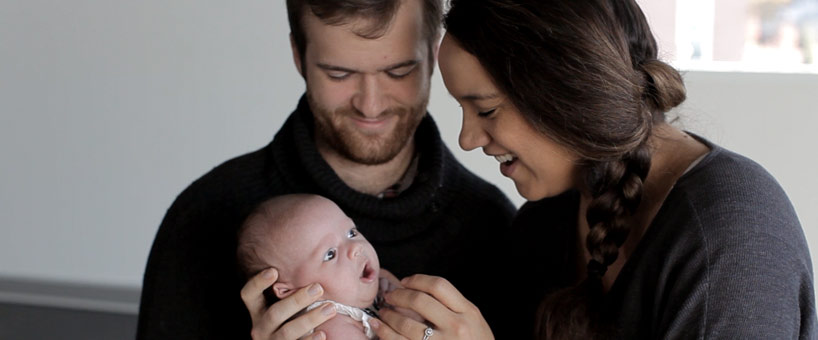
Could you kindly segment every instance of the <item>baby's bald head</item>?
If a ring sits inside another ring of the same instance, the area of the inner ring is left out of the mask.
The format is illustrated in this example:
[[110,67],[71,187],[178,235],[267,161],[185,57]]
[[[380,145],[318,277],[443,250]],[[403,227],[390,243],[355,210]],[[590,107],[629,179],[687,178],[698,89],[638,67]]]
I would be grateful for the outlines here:
[[[241,270],[245,277],[250,277],[272,265],[263,259],[270,257],[268,252],[277,250],[281,244],[287,243],[290,229],[299,226],[299,220],[307,217],[326,206],[336,206],[333,202],[320,196],[307,194],[291,194],[277,196],[261,203],[249,214],[239,230],[238,237],[237,259]],[[278,268],[280,272],[284,268]],[[275,233],[276,237],[272,237]]]
[[358,231],[354,222],[333,202],[320,196],[299,194],[275,197],[262,203],[249,215],[240,229],[237,254],[239,265],[247,279],[272,266],[278,271],[278,278],[271,288],[276,298],[285,298],[296,290],[318,282],[324,289],[323,297],[351,306],[365,307],[371,304],[377,294],[380,265],[376,252],[371,244]]

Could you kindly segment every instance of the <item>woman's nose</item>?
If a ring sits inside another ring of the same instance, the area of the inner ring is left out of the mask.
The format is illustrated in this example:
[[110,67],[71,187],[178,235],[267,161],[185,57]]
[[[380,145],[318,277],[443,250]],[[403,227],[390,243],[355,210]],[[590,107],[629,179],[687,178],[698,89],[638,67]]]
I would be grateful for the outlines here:
[[463,112],[463,120],[459,137],[459,144],[462,149],[468,151],[487,145],[490,139],[489,136],[479,123],[478,117],[469,117],[473,114]]

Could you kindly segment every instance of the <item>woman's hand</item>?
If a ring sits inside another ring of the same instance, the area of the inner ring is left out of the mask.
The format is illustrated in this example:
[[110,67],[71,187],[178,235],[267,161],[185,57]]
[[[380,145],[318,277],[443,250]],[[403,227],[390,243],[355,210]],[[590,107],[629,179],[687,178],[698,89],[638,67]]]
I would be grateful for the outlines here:
[[[251,316],[253,327],[251,331],[252,340],[270,339],[283,340],[292,340],[299,339],[336,314],[334,306],[330,303],[310,311],[286,323],[283,323],[300,311],[319,299],[323,293],[322,287],[316,283],[300,289],[296,292],[272,305],[268,309],[263,292],[275,283],[278,277],[278,272],[273,268],[269,268],[250,279],[241,290],[241,296]],[[326,334],[322,331],[318,331],[305,338],[309,339],[320,340],[326,339]]]
[[[419,340],[423,339],[434,340],[464,339],[477,340],[490,340],[494,338],[490,328],[477,307],[469,301],[447,280],[439,277],[418,274],[405,278],[401,282],[404,288],[394,290],[386,295],[386,302],[396,307],[410,309],[421,315],[428,322],[425,324],[417,321],[390,310],[381,310],[380,315],[382,322],[374,319],[371,323],[381,340]],[[424,339],[424,333],[427,327],[431,327],[434,334]]]

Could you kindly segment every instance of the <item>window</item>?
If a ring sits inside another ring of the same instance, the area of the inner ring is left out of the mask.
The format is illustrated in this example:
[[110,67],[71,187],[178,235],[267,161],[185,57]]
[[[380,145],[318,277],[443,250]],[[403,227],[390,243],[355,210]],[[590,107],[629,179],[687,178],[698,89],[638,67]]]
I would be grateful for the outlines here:
[[763,72],[799,72],[818,73],[818,0],[637,0],[645,12],[660,46],[662,58],[682,69],[693,70],[758,71]]

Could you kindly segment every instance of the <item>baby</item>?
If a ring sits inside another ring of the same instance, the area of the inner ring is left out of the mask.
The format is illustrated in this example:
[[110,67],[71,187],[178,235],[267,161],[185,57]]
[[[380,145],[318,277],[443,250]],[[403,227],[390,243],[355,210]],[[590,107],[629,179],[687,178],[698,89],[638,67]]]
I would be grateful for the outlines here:
[[316,195],[296,194],[275,197],[260,204],[248,217],[240,229],[238,237],[238,262],[247,278],[271,266],[278,270],[280,279],[272,285],[272,294],[279,299],[286,297],[303,287],[316,282],[321,284],[324,289],[323,300],[312,304],[307,310],[321,306],[326,303],[334,303],[339,314],[316,329],[325,331],[328,339],[370,339],[375,336],[368,322],[383,305],[382,294],[399,286],[397,279],[388,272],[381,273],[378,257],[372,245],[358,232],[353,221],[332,201]]

